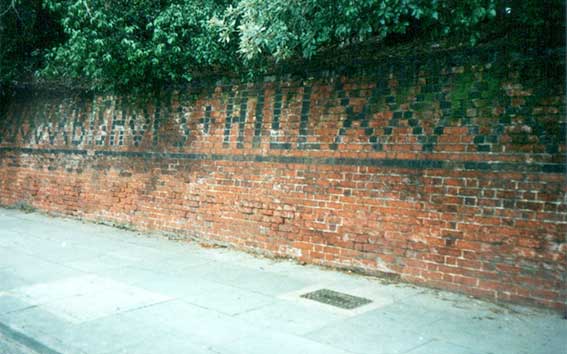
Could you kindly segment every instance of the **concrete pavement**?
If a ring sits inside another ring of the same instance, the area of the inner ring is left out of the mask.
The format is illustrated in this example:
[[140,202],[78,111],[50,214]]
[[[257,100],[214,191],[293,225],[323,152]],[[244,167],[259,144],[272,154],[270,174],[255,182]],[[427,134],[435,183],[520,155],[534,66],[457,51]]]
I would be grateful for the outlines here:
[[[253,354],[257,353],[394,354],[555,354],[567,353],[567,322],[557,314],[530,308],[497,305],[454,294],[401,284],[390,284],[378,279],[298,265],[292,262],[268,260],[228,249],[204,248],[195,243],[179,242],[99,225],[14,210],[0,209],[0,343],[0,353],[98,354],[191,353]],[[301,297],[320,288],[372,300],[368,304],[352,309],[344,309]]]

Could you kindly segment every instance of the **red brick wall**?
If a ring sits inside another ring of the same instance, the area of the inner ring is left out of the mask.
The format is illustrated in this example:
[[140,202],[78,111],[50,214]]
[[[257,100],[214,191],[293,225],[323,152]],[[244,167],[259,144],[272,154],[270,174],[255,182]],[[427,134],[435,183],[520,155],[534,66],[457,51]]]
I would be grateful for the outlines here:
[[314,72],[299,76],[277,75],[253,84],[219,82],[211,84],[204,83],[153,98],[107,96],[41,89],[22,90],[4,109],[0,124],[0,205],[29,205],[38,209],[147,230],[159,230],[211,242],[227,243],[242,249],[299,259],[307,262],[399,277],[410,282],[467,293],[490,299],[539,304],[558,308],[565,295],[567,211],[564,174],[565,95],[562,55],[516,55],[510,51],[491,48],[474,52],[449,52],[421,57],[381,59],[371,64],[355,65],[342,72]]

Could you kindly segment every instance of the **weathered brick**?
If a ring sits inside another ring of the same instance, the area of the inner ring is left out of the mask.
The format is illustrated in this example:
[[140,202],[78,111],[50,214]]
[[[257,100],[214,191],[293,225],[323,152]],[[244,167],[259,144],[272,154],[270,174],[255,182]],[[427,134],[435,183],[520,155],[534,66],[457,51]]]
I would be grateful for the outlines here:
[[[481,95],[506,95],[494,99],[455,90],[487,84],[484,79],[505,80],[489,70],[476,75],[484,65],[463,65],[453,70],[451,52],[441,55],[431,67],[425,64],[419,78],[400,80],[392,62],[375,64],[387,71],[392,84],[421,94],[418,106],[412,97],[399,97],[380,88],[371,67],[365,67],[361,75],[342,75],[343,88],[336,88],[337,76],[275,80],[254,85],[234,84],[229,87],[193,87],[193,101],[173,91],[171,104],[158,97],[138,104],[122,129],[109,129],[114,115],[120,113],[119,97],[84,96],[70,90],[54,95],[46,91],[20,92],[0,117],[0,205],[28,204],[42,210],[99,222],[112,222],[142,230],[160,230],[278,256],[294,257],[302,261],[375,273],[386,266],[407,281],[499,300],[529,302],[557,308],[561,300],[558,294],[567,258],[567,210],[563,155],[566,150],[558,117],[550,120],[541,115],[527,116],[508,113],[522,107],[539,112],[555,111],[561,115],[565,94],[562,82],[549,93],[552,78],[524,81],[510,71],[505,79],[529,95],[518,99],[499,92],[485,92]],[[265,97],[261,125],[256,125],[258,96]],[[515,133],[520,125],[531,128],[525,137]],[[500,56],[467,56],[472,62]],[[77,117],[92,119],[79,130]],[[45,115],[32,115],[29,106]],[[248,109],[241,122],[239,109]],[[450,81],[443,72],[452,72]],[[51,107],[63,107],[59,113]]]

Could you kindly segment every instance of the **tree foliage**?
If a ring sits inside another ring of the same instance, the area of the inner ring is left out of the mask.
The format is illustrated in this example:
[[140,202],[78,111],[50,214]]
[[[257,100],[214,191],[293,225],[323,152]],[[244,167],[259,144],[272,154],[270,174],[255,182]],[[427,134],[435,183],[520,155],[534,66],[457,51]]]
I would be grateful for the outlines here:
[[209,19],[222,13],[227,5],[225,0],[193,1],[116,0],[47,0],[50,10],[61,14],[67,40],[48,54],[48,63],[43,73],[52,77],[60,76],[75,79],[87,79],[95,87],[115,89],[137,86],[154,86],[169,82],[190,81],[193,74],[219,67],[230,65],[236,60],[235,51],[218,41],[216,35],[209,23]]
[[240,0],[236,5],[227,7],[223,17],[212,21],[218,28],[222,40],[226,43],[236,41],[242,58],[250,60],[261,57],[273,58],[277,61],[297,57],[308,58],[321,51],[371,40],[378,44],[392,37],[399,39],[418,36],[424,39],[437,40],[449,37],[460,42],[473,45],[488,34],[495,35],[523,31],[522,38],[535,37],[543,42],[555,34],[564,32],[564,9],[562,0],[344,0],[306,0]]
[[320,0],[305,1],[297,0],[242,0],[234,7],[229,7],[225,12],[224,17],[213,22],[218,26],[222,40],[227,43],[234,41],[239,42],[239,52],[247,59],[252,59],[262,55],[266,55],[281,60],[299,56],[309,58],[322,49],[332,46],[343,46],[371,39],[381,41],[391,35],[405,33],[418,24],[423,28],[434,32],[438,35],[447,35],[452,32],[468,32],[474,36],[474,27],[480,23],[496,16],[496,5],[494,0],[449,1],[445,0],[338,0],[334,1]]
[[146,89],[187,82],[196,76],[213,72],[250,73],[275,62],[308,57],[361,43],[371,43],[377,46],[417,38],[436,41],[451,38],[461,43],[474,44],[486,38],[521,31],[544,44],[551,39],[562,44],[565,18],[562,0],[269,0],[0,0],[0,51],[0,83],[28,80],[33,72],[48,80],[79,82],[97,89],[116,90]]

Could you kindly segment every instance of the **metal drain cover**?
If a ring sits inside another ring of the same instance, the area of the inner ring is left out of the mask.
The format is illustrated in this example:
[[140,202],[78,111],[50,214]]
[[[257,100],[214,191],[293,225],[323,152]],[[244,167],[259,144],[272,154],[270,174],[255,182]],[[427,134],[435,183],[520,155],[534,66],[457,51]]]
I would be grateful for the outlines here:
[[345,309],[354,309],[361,306],[371,303],[372,301],[368,299],[334,291],[329,289],[320,289],[315,291],[301,295],[301,297],[320,302],[326,304]]

